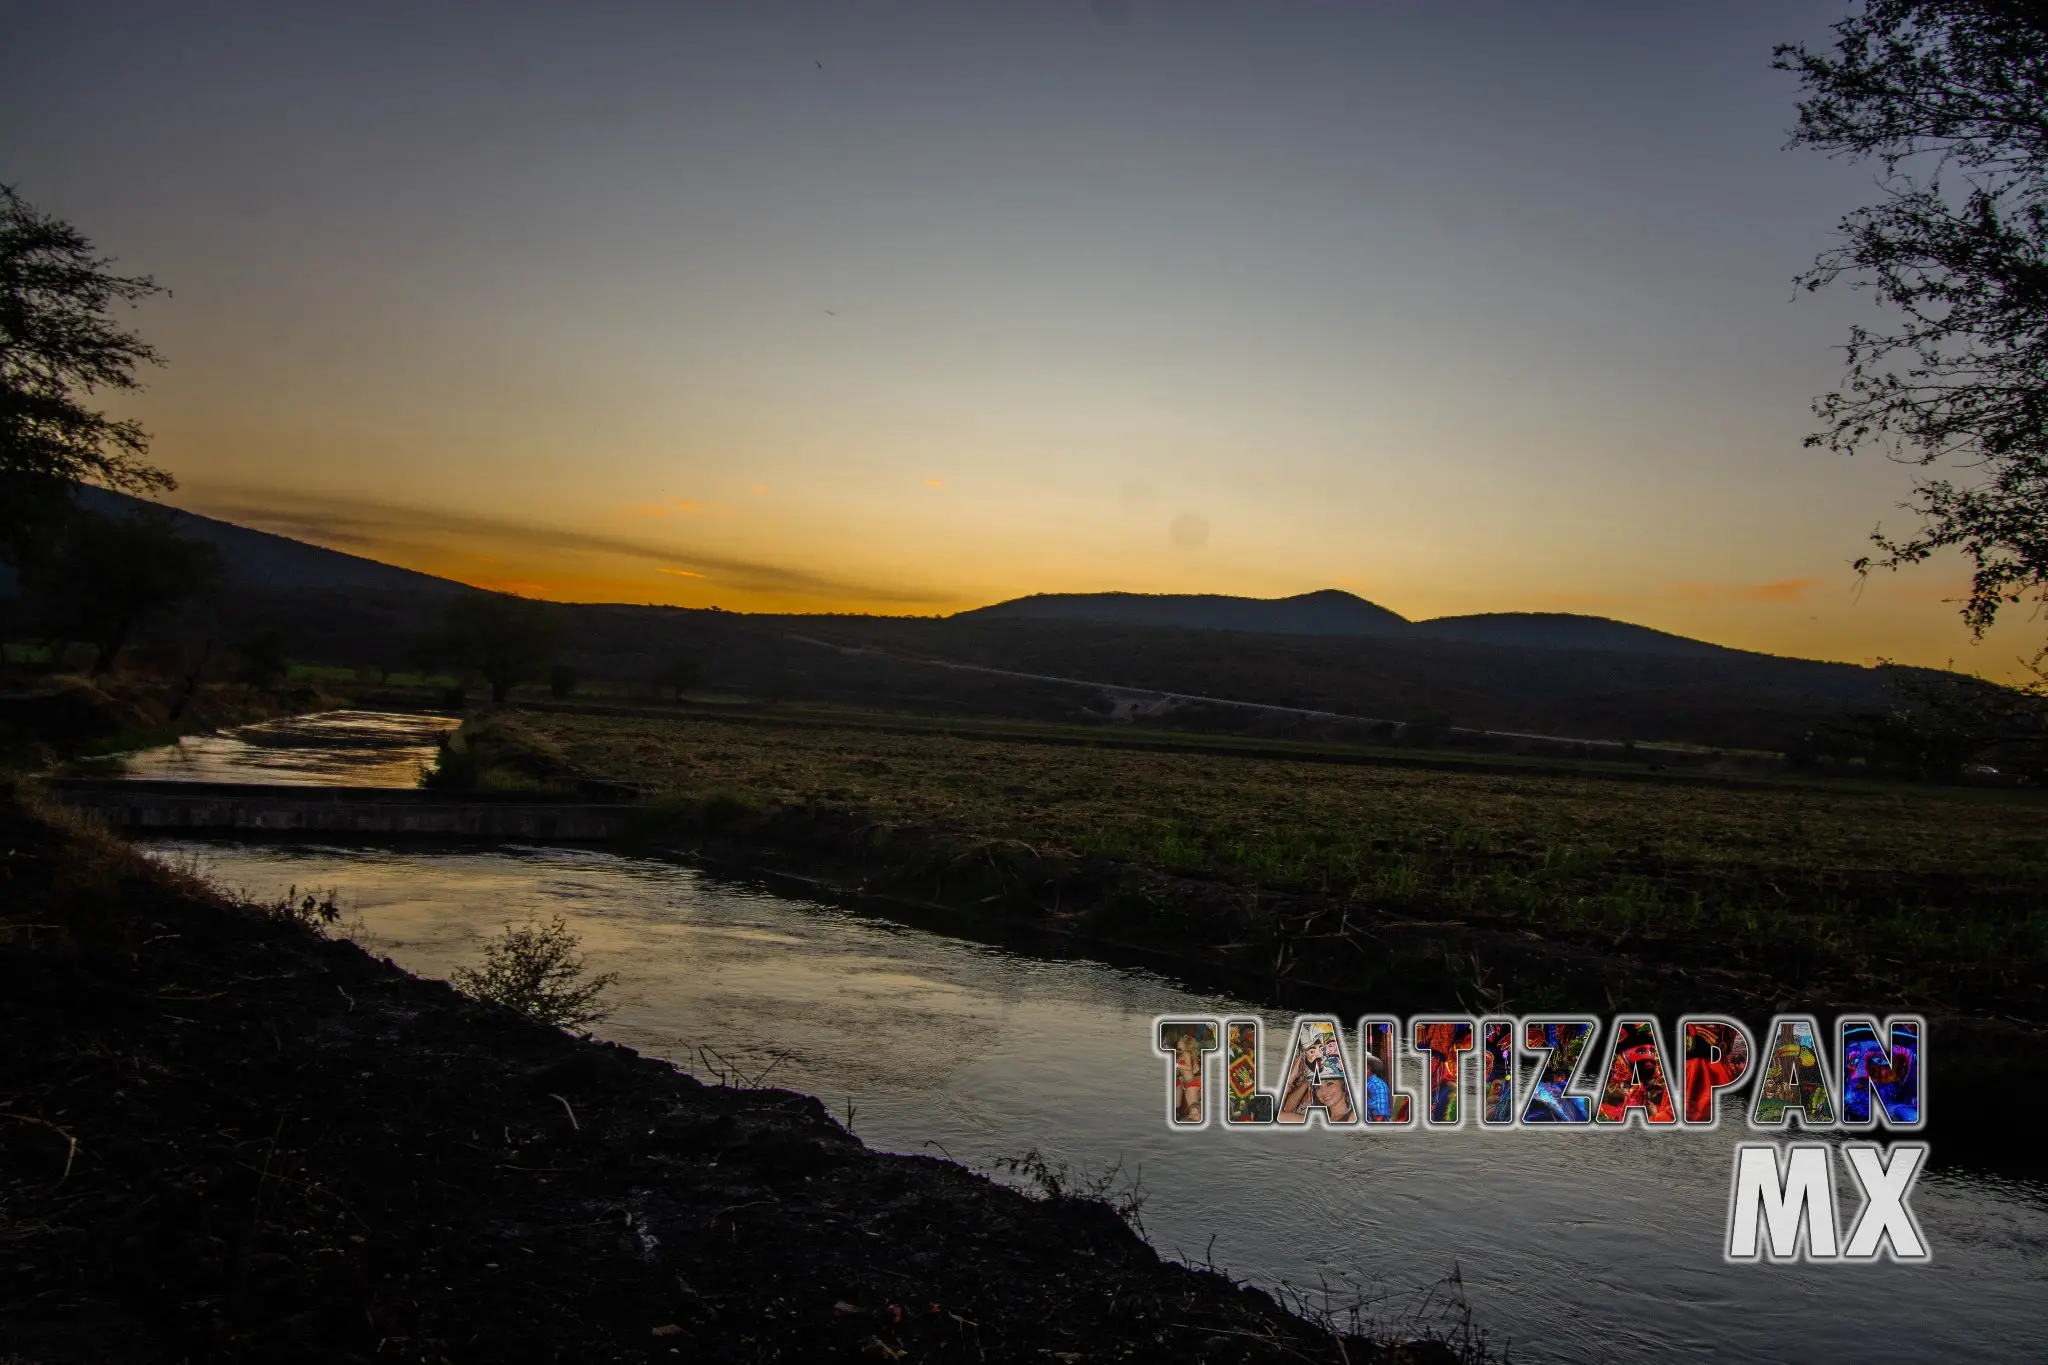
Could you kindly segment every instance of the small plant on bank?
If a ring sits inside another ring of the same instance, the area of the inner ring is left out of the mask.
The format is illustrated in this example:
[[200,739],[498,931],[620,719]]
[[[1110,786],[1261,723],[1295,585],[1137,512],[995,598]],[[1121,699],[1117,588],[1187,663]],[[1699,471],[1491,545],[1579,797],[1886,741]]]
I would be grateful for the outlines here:
[[604,1018],[611,1012],[598,999],[618,979],[615,972],[588,976],[578,939],[558,914],[546,922],[535,921],[516,927],[508,922],[498,938],[485,946],[482,967],[459,969],[452,978],[456,989],[476,1000],[506,1006],[540,1022],[568,1029],[583,1028]]
[[295,885],[275,901],[263,904],[262,910],[270,918],[323,936],[328,929],[339,921],[341,914],[337,890],[331,889],[323,894],[310,891],[301,895]]
[[1018,1156],[996,1158],[993,1164],[995,1170],[1016,1180],[1037,1197],[1051,1201],[1076,1200],[1102,1204],[1142,1237],[1144,1230],[1141,1214],[1147,1198],[1140,1172],[1126,1176],[1120,1158],[1107,1169],[1092,1175],[1074,1171],[1067,1162],[1050,1160],[1035,1147]]

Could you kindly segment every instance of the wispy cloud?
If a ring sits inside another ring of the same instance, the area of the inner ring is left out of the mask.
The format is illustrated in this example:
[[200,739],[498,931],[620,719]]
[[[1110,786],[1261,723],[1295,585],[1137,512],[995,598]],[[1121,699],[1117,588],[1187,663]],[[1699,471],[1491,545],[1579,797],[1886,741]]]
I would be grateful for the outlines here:
[[672,568],[657,568],[656,572],[669,575],[697,579],[706,578],[703,573],[687,570]]
[[1823,582],[1816,577],[1777,580],[1754,585],[1708,582],[1683,582],[1672,585],[1672,594],[1682,600],[1697,601],[1725,601],[1788,604],[1803,601],[1808,591]]
[[704,505],[695,499],[681,498],[672,498],[660,502],[630,505],[626,510],[632,515],[663,518],[679,514],[690,515],[704,511]]
[[1555,593],[1539,595],[1532,600],[1537,607],[1561,609],[1580,608],[1615,608],[1641,604],[1644,599],[1638,595],[1587,593]]
[[[749,593],[797,595],[854,602],[927,604],[949,596],[898,585],[881,585],[771,562],[695,551],[671,543],[564,528],[487,515],[348,497],[243,487],[222,489],[193,508],[209,515],[323,545],[368,553],[404,548],[439,557],[448,553],[450,538],[466,538],[499,550],[513,548],[539,553],[582,552],[646,561],[654,570],[701,578]],[[678,561],[693,568],[677,569]]]

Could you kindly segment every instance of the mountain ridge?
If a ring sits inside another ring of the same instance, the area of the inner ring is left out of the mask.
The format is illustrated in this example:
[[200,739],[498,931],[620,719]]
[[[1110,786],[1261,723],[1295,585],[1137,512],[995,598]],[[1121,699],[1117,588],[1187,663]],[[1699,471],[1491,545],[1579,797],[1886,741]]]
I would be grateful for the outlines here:
[[79,490],[81,503],[92,510],[117,517],[150,507],[170,511],[173,526],[183,535],[214,545],[221,553],[231,577],[275,588],[367,588],[449,594],[476,590],[459,582],[207,516],[90,485]]
[[[1738,649],[1605,617],[1569,613],[1495,612],[1412,620],[1346,590],[1327,588],[1274,599],[1222,594],[1152,594],[1121,591],[1032,594],[954,613],[942,619],[959,623],[1067,620],[1136,628],[1481,645],[1709,659],[1792,657]],[[220,548],[233,579],[272,589],[371,589],[437,597],[478,590],[460,582],[100,488],[83,487],[79,494],[86,507],[116,516],[144,507],[164,507],[182,532]],[[0,596],[13,590],[13,572],[0,565]]]
[[949,620],[1070,620],[1151,628],[1172,628],[1273,634],[1446,641],[1490,645],[1708,657],[1754,653],[1606,617],[1554,612],[1498,612],[1412,620],[1351,593],[1332,588],[1280,598],[1256,598],[1217,594],[1149,594],[1122,592],[1033,594],[953,614]]

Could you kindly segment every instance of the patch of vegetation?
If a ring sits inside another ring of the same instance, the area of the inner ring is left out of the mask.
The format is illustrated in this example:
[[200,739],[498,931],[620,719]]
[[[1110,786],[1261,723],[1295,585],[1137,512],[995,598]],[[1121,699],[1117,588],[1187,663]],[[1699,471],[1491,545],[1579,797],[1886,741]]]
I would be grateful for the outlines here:
[[1098,1172],[1075,1171],[1068,1162],[1048,1158],[1035,1147],[1017,1156],[997,1158],[992,1165],[999,1174],[1011,1178],[1040,1198],[1053,1201],[1078,1200],[1101,1204],[1142,1236],[1144,1232],[1142,1212],[1147,1197],[1142,1184],[1142,1171],[1125,1174],[1121,1160]]
[[439,621],[416,641],[413,648],[423,663],[451,668],[484,680],[494,702],[503,702],[518,684],[546,676],[555,656],[560,636],[560,622],[546,605],[515,596],[493,593],[470,593],[448,600]]
[[358,680],[358,671],[352,668],[301,663],[295,663],[288,666],[287,675],[290,679],[350,683]]
[[433,766],[421,776],[422,787],[449,790],[519,792],[566,792],[574,787],[575,771],[557,746],[518,722],[501,716],[473,718],[442,739]]
[[747,793],[721,787],[700,795],[669,794],[649,803],[636,812],[629,835],[643,841],[721,831],[764,813],[764,803]]
[[294,885],[278,898],[259,907],[269,918],[318,935],[325,935],[341,918],[338,890],[331,888],[323,893],[312,891],[303,893]]
[[547,921],[515,926],[507,922],[498,938],[485,946],[482,967],[458,969],[452,980],[457,989],[473,999],[506,1007],[540,1022],[567,1029],[582,1029],[607,1017],[609,1010],[599,999],[617,980],[616,972],[589,976],[578,938],[558,914]]
[[810,724],[532,714],[521,723],[582,771],[668,793],[650,814],[695,830],[726,822],[836,819],[848,827],[900,834],[872,854],[881,871],[900,870],[901,831],[913,831],[985,865],[1008,847],[1097,885],[1096,924],[1148,938],[1315,946],[1360,911],[1475,926],[1697,966],[1759,971],[1786,985],[1834,984],[1862,996],[2048,1017],[2048,805],[2036,793],[1786,782],[1754,786],[1548,773],[1460,772],[1072,746]]

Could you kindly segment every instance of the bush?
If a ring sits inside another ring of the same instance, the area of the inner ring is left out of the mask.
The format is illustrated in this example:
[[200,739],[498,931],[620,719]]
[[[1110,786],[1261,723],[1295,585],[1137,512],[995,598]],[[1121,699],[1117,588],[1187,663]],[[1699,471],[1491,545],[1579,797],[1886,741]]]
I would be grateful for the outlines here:
[[235,675],[238,682],[260,690],[274,689],[284,682],[291,670],[284,653],[284,637],[276,630],[265,630],[257,633],[239,647]]
[[508,922],[497,940],[486,945],[481,969],[459,969],[453,976],[454,987],[473,999],[505,1006],[540,1022],[564,1028],[581,1028],[605,1018],[611,1011],[598,1003],[599,997],[618,979],[615,972],[586,978],[586,964],[577,949],[580,941],[558,914],[545,923],[535,921],[516,928]]
[[571,794],[576,788],[577,773],[558,747],[521,726],[500,718],[472,719],[442,738],[434,765],[421,774],[420,786],[439,789]]
[[308,891],[302,896],[294,885],[280,898],[261,907],[270,918],[318,934],[323,934],[341,918],[337,891],[331,889],[323,895]]

